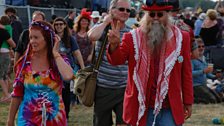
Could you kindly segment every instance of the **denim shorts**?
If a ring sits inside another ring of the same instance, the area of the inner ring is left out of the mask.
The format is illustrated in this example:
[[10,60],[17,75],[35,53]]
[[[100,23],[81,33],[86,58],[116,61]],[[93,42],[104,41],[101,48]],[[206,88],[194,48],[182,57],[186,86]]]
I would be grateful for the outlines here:
[[[172,115],[171,109],[161,109],[159,114],[157,115],[155,123],[155,126],[183,126],[181,125],[176,125],[174,119]],[[154,119],[153,109],[149,109],[147,120],[147,125],[145,126],[152,126]]]
[[6,75],[9,68],[10,62],[10,57],[9,53],[0,53],[0,80],[4,79],[4,78]]

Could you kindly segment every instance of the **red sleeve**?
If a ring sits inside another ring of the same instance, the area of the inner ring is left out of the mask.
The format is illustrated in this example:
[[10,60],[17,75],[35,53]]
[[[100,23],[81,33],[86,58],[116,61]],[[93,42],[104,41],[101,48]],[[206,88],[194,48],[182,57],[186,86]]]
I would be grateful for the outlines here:
[[131,33],[126,33],[123,35],[122,42],[111,54],[109,51],[110,46],[108,47],[107,52],[107,56],[109,63],[111,63],[113,65],[119,65],[124,64],[126,60],[128,60],[130,52],[131,42],[132,44],[133,45]]
[[190,105],[193,104],[194,99],[193,94],[193,90],[192,73],[191,63],[190,50],[190,37],[188,33],[183,31],[182,34],[183,32],[183,43],[182,48],[184,60],[183,62],[182,73],[182,88],[183,100],[184,104]]

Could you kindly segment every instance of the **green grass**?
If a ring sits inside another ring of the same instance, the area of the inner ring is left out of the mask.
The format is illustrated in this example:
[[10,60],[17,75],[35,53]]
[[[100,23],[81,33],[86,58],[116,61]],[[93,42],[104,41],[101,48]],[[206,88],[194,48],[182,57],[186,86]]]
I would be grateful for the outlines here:
[[[217,117],[224,117],[224,103],[219,103],[221,104],[210,104],[206,105],[200,104],[195,104],[193,107],[193,113],[191,118],[187,120],[184,126],[214,126],[216,125],[212,124],[212,118]],[[81,105],[76,105],[71,108],[69,123],[69,125],[67,126],[92,126],[92,116],[93,108],[91,107],[92,108],[85,107]],[[8,110],[9,104],[1,103],[0,106],[0,126],[5,126],[6,120],[7,120]]]

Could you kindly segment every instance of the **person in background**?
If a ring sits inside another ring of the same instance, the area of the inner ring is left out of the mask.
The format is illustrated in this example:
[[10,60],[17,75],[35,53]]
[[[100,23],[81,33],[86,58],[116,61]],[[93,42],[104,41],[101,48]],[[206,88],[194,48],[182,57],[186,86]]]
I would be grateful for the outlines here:
[[76,15],[75,11],[69,11],[68,13],[68,17],[66,21],[71,32],[72,32],[74,25],[74,20]]
[[15,73],[14,88],[12,94],[12,98],[9,110],[8,118],[7,122],[7,126],[14,126],[15,118],[18,110],[18,114],[16,124],[19,126],[35,125],[50,126],[66,126],[67,124],[63,101],[62,98],[62,86],[63,88],[62,80],[69,80],[73,78],[73,72],[67,58],[61,55],[59,52],[60,37],[54,34],[52,26],[48,23],[44,21],[35,21],[37,22],[32,22],[29,28],[29,36],[30,40],[28,48],[24,56],[19,60],[15,66]]
[[[95,96],[94,106],[93,125],[96,126],[109,126],[113,125],[112,111],[113,112],[114,112],[116,116],[116,125],[119,126],[126,126],[126,125],[122,118],[123,110],[124,91],[125,91],[127,80],[127,63],[123,65],[115,66],[110,65],[106,56],[106,53],[104,53],[102,59],[101,63],[97,77],[97,84]],[[91,41],[96,41],[95,46],[96,57],[98,57],[99,51],[102,44],[105,39],[107,29],[111,22],[120,22],[121,26],[121,28],[118,32],[122,35],[121,36],[125,33],[131,30],[128,26],[124,25],[127,20],[130,14],[131,5],[129,0],[112,0],[110,4],[109,13],[104,19],[103,23],[99,24],[95,26],[91,29],[89,30],[88,35]]]
[[205,104],[212,103],[217,103],[218,100],[212,90],[207,87],[207,78],[214,79],[216,79],[216,77],[213,73],[212,75],[213,69],[213,67],[208,66],[207,62],[205,61],[204,52],[205,46],[201,38],[197,38],[194,43],[192,50],[192,61],[191,59],[192,67],[193,82],[194,92],[194,97],[195,103],[207,103]]
[[136,23],[133,25],[132,26],[133,29],[140,27],[140,22],[144,15],[144,11],[142,10],[141,10],[137,13],[136,17],[137,23]]
[[219,27],[219,30],[217,38],[218,38],[218,46],[223,46],[224,44],[224,8],[222,2],[223,1],[218,1],[216,4],[215,8],[214,9],[218,12],[217,23]]
[[217,45],[217,38],[218,40],[217,35],[219,31],[219,28],[217,20],[217,13],[216,11],[212,9],[208,9],[206,13],[207,16],[202,25],[201,31],[200,32],[200,36],[202,39],[206,47],[207,46],[213,46]]
[[[68,26],[66,21],[61,17],[59,17],[54,20],[53,25],[55,32],[61,39],[59,50],[60,53],[65,54],[68,58],[73,69],[75,69],[75,58],[82,69],[83,67],[84,69],[84,64],[83,59],[81,53],[79,49],[79,47],[75,38],[71,36],[71,33]],[[64,87],[62,90],[62,96],[65,106],[66,115],[67,119],[69,119],[70,105],[71,100],[70,97],[70,82],[71,80],[67,81],[63,81]]]
[[58,16],[54,14],[51,16],[51,20],[50,22],[52,25],[54,21]]
[[135,29],[130,32],[125,34],[122,39],[122,44],[119,43],[121,42],[119,31],[120,27],[120,23],[112,23],[112,29],[108,34],[109,48],[108,46],[107,55],[108,61],[113,65],[118,65],[123,64],[128,60],[128,83],[125,91],[123,119],[128,125],[149,126],[174,126],[183,125],[184,121],[191,116],[192,111],[193,97],[192,75],[190,57],[190,37],[188,33],[181,30],[169,22],[169,15],[168,11],[172,10],[172,6],[168,4],[171,1],[163,1],[157,2],[149,0],[141,7],[146,11],[139,28]]
[[191,40],[189,44],[190,44],[190,47],[192,47],[192,43],[194,40],[194,33],[190,25],[189,27],[189,24],[186,24],[183,20],[178,17],[178,16],[180,9],[179,4],[179,0],[175,0],[171,2],[173,4],[170,4],[174,7],[173,8],[170,13],[171,15],[171,23],[179,28],[184,31],[188,32],[190,36]]
[[131,28],[133,28],[133,24],[134,26],[137,22],[138,24],[136,17],[137,14],[135,13],[137,13],[135,8],[132,7],[130,11],[130,15],[128,19],[125,23],[125,24]]
[[0,98],[0,102],[6,102],[10,101],[10,99],[9,86],[8,79],[9,79],[7,75],[11,60],[10,55],[10,50],[13,50],[11,49],[16,47],[16,46],[15,42],[12,39],[12,28],[10,24],[10,18],[7,16],[2,16],[0,20],[0,25],[1,23],[4,27],[4,29],[1,28],[0,31],[1,36],[0,45],[0,84],[3,90],[3,95],[1,99]]
[[101,17],[99,11],[93,11],[91,15],[92,21],[92,26],[91,27],[95,26],[98,22],[99,23]]
[[[82,55],[85,66],[89,66],[92,64],[92,60],[94,53],[93,55],[94,49],[94,43],[91,41],[90,41],[88,36],[87,33],[89,30],[91,23],[91,12],[88,12],[86,8],[84,8],[81,10],[81,14],[77,17],[75,22],[73,31],[74,31],[72,35],[76,38],[78,44]],[[75,94],[71,94],[71,100],[73,106],[75,103],[79,104],[79,101]],[[77,68],[75,68],[75,71],[77,71],[81,68],[80,67],[77,63]],[[75,85],[71,85],[72,87]]]
[[104,19],[105,16],[109,14],[106,12],[102,12],[101,17],[100,23],[102,23]]
[[[4,76],[4,80],[7,85],[7,91],[9,91],[10,86],[11,88],[10,80],[10,76],[9,76],[11,71],[12,65],[13,67],[13,62],[11,62],[11,59],[15,58],[14,57],[14,52],[7,41],[3,41],[3,42],[0,48],[9,49],[9,54],[10,54],[8,58],[5,57],[6,60],[8,60],[9,57],[10,61],[9,64],[6,64],[9,62],[5,62],[7,63],[4,65],[8,65],[8,68],[8,69]],[[10,35],[11,39],[12,37],[12,26],[10,25],[11,23],[9,16],[5,15],[3,16],[2,16],[0,20],[0,24],[2,24],[3,25],[5,30],[7,30],[7,31]],[[9,96],[7,100],[7,98],[2,101],[8,102],[9,100],[10,102],[10,98]],[[4,94],[9,94],[8,92]]]
[[20,21],[16,15],[17,11],[13,8],[11,7],[9,7],[5,9],[5,15],[8,15],[9,16],[11,21],[11,25],[13,29],[12,37],[14,42],[15,42],[17,46],[18,42],[21,32],[22,34],[23,29],[21,21]]
[[191,29],[194,29],[194,21],[193,23],[191,13],[187,12],[186,12],[184,16],[185,18],[184,19],[184,23],[186,23],[189,27],[190,25]]
[[194,30],[194,35],[197,39],[200,35],[200,33],[203,22],[206,17],[206,14],[205,13],[201,13],[196,21],[194,25],[195,29]]
[[[15,52],[15,53],[14,63],[15,65],[18,60],[24,53],[27,48],[27,46],[29,42],[29,29],[25,29],[20,36],[18,43],[16,47]],[[44,21],[45,19],[45,14],[43,12],[39,11],[34,11],[32,15],[32,22],[35,21]]]
[[91,42],[87,34],[87,33],[89,30],[91,22],[91,18],[90,13],[85,10],[87,9],[82,9],[81,14],[78,16],[76,21],[74,25],[74,31],[73,35],[76,39],[80,49],[83,59],[85,66],[87,66],[91,64],[92,63],[93,51],[94,47],[94,43]]
[[207,17],[206,18],[203,22],[200,33],[200,36],[203,41],[205,45],[205,50],[204,54],[206,58],[206,62],[213,62],[211,61],[212,59],[211,54],[211,50],[218,45],[219,39],[218,40],[219,27],[217,19],[217,13],[216,11],[212,9],[208,9],[206,13]]

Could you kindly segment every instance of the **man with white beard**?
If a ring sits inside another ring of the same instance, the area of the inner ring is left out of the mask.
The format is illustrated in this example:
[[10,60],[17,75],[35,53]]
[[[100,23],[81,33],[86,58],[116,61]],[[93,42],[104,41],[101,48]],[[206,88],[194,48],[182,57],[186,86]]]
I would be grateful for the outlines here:
[[119,65],[125,63],[126,59],[128,62],[128,80],[124,98],[123,113],[123,118],[126,123],[135,126],[150,126],[154,125],[159,126],[178,126],[183,124],[185,120],[191,116],[193,100],[193,96],[192,77],[190,57],[190,38],[188,33],[181,30],[169,22],[169,16],[168,11],[172,9],[172,6],[168,5],[169,1],[151,0],[146,0],[146,4],[141,7],[146,11],[145,15],[141,23],[139,28],[135,29],[128,33],[124,34],[121,45],[120,42],[120,36],[119,34],[120,26],[119,22],[115,24],[111,23],[112,27],[108,34],[109,48],[108,46],[107,55],[108,61],[113,65]]

